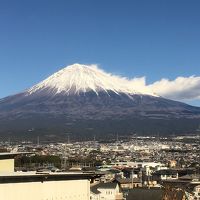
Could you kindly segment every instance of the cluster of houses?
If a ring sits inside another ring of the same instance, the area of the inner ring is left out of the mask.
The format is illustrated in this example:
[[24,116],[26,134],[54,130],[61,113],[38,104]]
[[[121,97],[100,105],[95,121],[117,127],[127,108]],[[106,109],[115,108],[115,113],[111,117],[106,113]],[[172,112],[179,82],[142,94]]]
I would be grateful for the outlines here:
[[[192,168],[168,168],[164,166],[160,163],[135,163],[137,162],[130,163],[126,163],[126,166],[124,162],[122,163],[114,163],[116,164],[100,168],[104,173],[104,175],[98,178],[101,180],[96,180],[96,184],[91,185],[91,199],[119,199],[116,197],[119,196],[120,190],[123,194],[123,198],[129,200],[127,199],[146,200],[181,200],[185,199],[192,200],[200,200],[200,175]],[[113,195],[113,197],[109,198],[109,195]],[[110,189],[106,189],[107,186]],[[109,194],[107,198],[105,196]]]

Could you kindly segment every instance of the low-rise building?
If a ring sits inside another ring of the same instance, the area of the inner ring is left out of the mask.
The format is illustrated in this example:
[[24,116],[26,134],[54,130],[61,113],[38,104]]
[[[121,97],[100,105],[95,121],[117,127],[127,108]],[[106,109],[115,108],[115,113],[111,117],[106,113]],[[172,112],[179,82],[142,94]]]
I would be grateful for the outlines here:
[[93,200],[121,200],[123,199],[123,195],[120,190],[118,183],[112,183],[108,182],[110,183],[102,183],[96,184],[92,186],[91,185],[91,190],[90,199]]
[[142,187],[142,183],[140,179],[138,178],[118,178],[113,182],[117,182],[120,186],[122,189],[129,189],[137,187]]

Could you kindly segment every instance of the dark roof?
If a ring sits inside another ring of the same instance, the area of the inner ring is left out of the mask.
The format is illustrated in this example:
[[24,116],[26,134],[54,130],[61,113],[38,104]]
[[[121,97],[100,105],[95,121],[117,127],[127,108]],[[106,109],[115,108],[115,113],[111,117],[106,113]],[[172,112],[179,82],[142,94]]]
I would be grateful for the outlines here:
[[87,179],[89,180],[98,177],[102,176],[98,174],[86,173],[41,173],[31,174],[27,173],[19,174],[15,173],[11,175],[7,174],[1,174],[0,177],[0,182],[1,184],[6,183],[12,183],[31,182],[40,182],[53,181],[72,180],[80,180]]
[[154,175],[176,175],[177,174],[177,170],[169,169],[162,169],[164,170],[159,170],[154,172]]
[[200,176],[199,175],[189,174],[191,175],[188,174],[184,176],[182,176],[178,179],[185,180],[191,180],[196,179],[200,180]]
[[114,173],[120,173],[120,170],[116,169],[110,169],[109,172]]
[[116,188],[118,184],[116,183],[109,182],[105,183],[101,182],[103,183],[101,183],[91,186],[90,190],[92,190],[90,191],[96,194],[97,194],[101,193],[97,190],[99,189],[115,189]]
[[129,190],[129,192],[127,196],[126,200],[162,200],[163,192],[163,190],[162,189],[152,188],[154,189],[142,188],[136,188]]
[[115,189],[116,188],[118,184],[116,183],[108,182],[106,183],[100,183],[98,187],[98,188],[109,189]]
[[95,194],[98,194],[102,192],[98,191],[98,186],[99,184],[95,185],[94,185],[90,187],[90,191]]
[[126,172],[132,172],[130,173],[134,172],[138,172],[142,169],[138,168],[125,168],[121,171]]
[[116,178],[116,181],[121,184],[129,183],[133,183],[131,182],[136,183],[141,183],[140,179],[138,178],[132,178],[134,179],[130,178]]

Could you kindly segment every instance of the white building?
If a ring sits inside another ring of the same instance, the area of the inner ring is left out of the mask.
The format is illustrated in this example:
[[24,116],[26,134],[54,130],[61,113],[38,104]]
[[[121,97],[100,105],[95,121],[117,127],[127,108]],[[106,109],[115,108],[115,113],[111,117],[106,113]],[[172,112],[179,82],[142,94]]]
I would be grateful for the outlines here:
[[61,173],[45,174],[23,173],[11,173],[7,174],[0,174],[0,196],[2,200],[61,200],[90,200],[90,180],[89,182],[90,175],[87,174]]
[[94,179],[98,175],[87,173],[47,173],[25,172],[14,172],[14,154],[4,153],[6,154],[0,154],[0,199],[5,200],[66,200],[90,200],[90,179]]
[[125,167],[140,168],[138,167],[142,168],[140,167],[145,168],[143,167],[148,166],[154,168],[159,166],[163,166],[163,164],[159,162],[158,163],[154,162],[130,162],[126,161],[128,162],[119,162],[111,163],[112,167]]
[[123,198],[123,196],[121,192],[120,191],[119,185],[116,183],[98,183],[100,184],[96,184],[92,186],[91,185],[91,190],[90,199],[93,200],[122,200]]

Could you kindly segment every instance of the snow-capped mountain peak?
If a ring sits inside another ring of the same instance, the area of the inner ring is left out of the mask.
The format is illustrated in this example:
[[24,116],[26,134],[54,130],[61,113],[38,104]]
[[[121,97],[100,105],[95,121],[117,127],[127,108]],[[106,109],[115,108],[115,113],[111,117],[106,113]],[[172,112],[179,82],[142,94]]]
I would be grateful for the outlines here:
[[94,91],[98,96],[98,92],[101,91],[107,92],[111,91],[117,94],[121,93],[132,94],[144,94],[156,96],[153,92],[149,91],[145,86],[143,78],[137,78],[130,80],[126,78],[117,76],[107,73],[100,69],[95,65],[72,64],[72,65],[68,66],[55,73],[43,81],[29,89],[28,92],[30,94],[46,89],[50,89],[56,94],[60,93],[73,94],[78,94],[82,92]]

